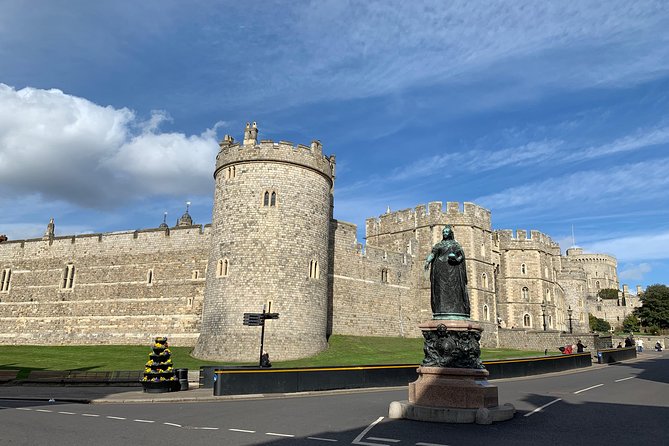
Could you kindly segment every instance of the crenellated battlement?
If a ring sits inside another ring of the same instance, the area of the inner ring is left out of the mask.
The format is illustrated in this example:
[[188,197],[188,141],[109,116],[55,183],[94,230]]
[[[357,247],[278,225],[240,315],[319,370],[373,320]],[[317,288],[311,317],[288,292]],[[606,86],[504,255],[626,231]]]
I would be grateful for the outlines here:
[[533,230],[518,229],[515,231],[508,229],[494,231],[500,242],[501,249],[521,249],[526,250],[530,249],[546,251],[550,251],[558,255],[560,248],[558,243],[553,241],[551,237],[539,231]]
[[150,247],[155,244],[159,245],[161,241],[168,239],[170,244],[179,244],[183,242],[186,245],[193,240],[200,240],[205,244],[211,235],[211,224],[165,228],[152,228],[115,232],[57,236],[50,238],[40,238],[8,241],[0,245],[0,252],[28,252],[44,252],[44,250],[52,250],[57,256],[64,249],[84,250],[88,248],[96,249],[102,246],[122,246],[131,248],[135,245],[137,250],[141,247]]
[[480,228],[486,230],[491,230],[491,214],[489,210],[470,202],[447,202],[445,209],[441,201],[434,201],[424,205],[420,205],[412,209],[411,208],[384,214],[377,218],[370,218],[366,220],[366,236],[394,233],[424,227],[447,224],[458,225],[466,225]]
[[[296,144],[286,141],[261,140],[257,143],[257,128],[254,123],[253,129],[256,133],[250,136],[246,135],[243,143],[235,143],[234,139],[228,135],[219,143],[220,150],[216,158],[216,167],[214,176],[225,167],[239,163],[256,162],[272,162],[296,164],[319,172],[333,182],[335,175],[335,155],[327,156],[323,154],[322,144],[317,140],[312,141],[311,145]],[[247,135],[249,131],[249,124],[247,124]]]

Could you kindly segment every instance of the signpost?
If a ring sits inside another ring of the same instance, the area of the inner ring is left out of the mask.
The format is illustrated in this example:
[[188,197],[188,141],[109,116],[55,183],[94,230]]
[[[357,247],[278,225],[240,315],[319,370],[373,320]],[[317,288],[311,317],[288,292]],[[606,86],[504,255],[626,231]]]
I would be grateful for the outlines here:
[[279,319],[279,313],[271,313],[271,307],[272,301],[269,301],[267,305],[263,305],[263,313],[244,313],[243,324],[247,326],[261,326],[261,336],[260,353],[259,366],[263,367],[262,366],[262,357],[264,349],[265,321],[269,319]]

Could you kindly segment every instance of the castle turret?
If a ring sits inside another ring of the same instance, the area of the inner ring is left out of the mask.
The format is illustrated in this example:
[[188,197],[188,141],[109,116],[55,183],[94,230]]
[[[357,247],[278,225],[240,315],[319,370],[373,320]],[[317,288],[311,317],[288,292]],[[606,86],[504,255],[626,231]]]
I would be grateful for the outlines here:
[[217,156],[211,242],[200,335],[193,354],[199,358],[234,361],[253,361],[258,358],[259,328],[242,325],[244,312],[261,312],[264,304],[272,300],[272,312],[279,313],[280,319],[266,322],[265,348],[273,359],[282,360],[311,356],[326,348],[329,261],[328,250],[334,163],[334,157],[323,156],[320,143],[294,146],[287,142],[257,141],[257,125],[246,125],[243,144],[234,144],[230,139],[226,140]]
[[42,238],[45,240],[51,240],[54,238],[55,234],[55,226],[54,219],[53,216],[47,226],[47,228]]

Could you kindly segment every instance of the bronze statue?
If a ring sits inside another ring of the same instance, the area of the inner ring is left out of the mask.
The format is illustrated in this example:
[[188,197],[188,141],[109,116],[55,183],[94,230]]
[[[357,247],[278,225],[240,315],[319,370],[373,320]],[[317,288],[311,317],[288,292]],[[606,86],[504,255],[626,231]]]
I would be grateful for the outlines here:
[[424,267],[426,271],[432,266],[430,271],[431,293],[431,306],[433,314],[433,319],[468,319],[470,315],[470,305],[467,287],[465,256],[461,246],[454,238],[453,230],[449,224],[442,229],[443,240],[433,246],[432,251],[426,259]]

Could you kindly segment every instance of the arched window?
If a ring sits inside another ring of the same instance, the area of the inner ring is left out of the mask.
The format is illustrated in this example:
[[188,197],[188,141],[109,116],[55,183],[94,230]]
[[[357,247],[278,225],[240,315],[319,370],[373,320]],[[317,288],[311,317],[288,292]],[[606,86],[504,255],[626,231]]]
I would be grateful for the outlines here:
[[263,202],[263,206],[269,206],[269,199],[270,195],[268,191],[265,191],[264,196]]
[[271,195],[270,207],[271,206],[273,207],[276,206],[276,192],[272,192]]
[[481,243],[480,248],[481,257],[484,258],[485,258],[485,243]]
[[309,278],[316,279],[320,278],[320,270],[318,261],[314,260],[311,260],[310,263]]
[[487,305],[484,305],[483,308],[483,316],[484,320],[488,321],[489,319],[489,310]]
[[526,327],[531,327],[531,317],[530,315],[526,313],[523,318],[523,326]]
[[481,282],[482,288],[487,289],[488,287],[488,278],[486,273],[483,273],[481,277]]
[[521,264],[521,274],[525,275],[527,273],[526,264],[522,263],[524,264]]
[[527,300],[529,300],[529,291],[528,287],[523,287],[521,291],[521,293],[522,299]]
[[153,269],[149,269],[147,273],[147,285],[153,285],[153,276],[154,274]]
[[0,292],[8,292],[9,290],[11,275],[11,269],[7,268],[2,271],[0,281]]
[[386,283],[388,282],[388,270],[385,268],[384,267],[381,271],[381,282]]

